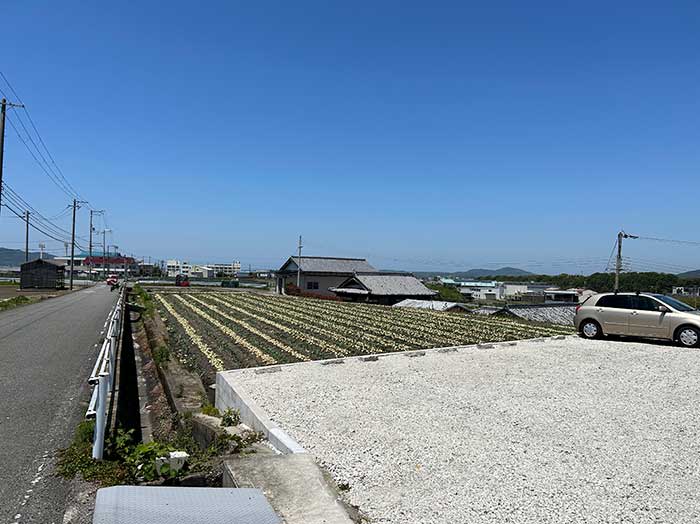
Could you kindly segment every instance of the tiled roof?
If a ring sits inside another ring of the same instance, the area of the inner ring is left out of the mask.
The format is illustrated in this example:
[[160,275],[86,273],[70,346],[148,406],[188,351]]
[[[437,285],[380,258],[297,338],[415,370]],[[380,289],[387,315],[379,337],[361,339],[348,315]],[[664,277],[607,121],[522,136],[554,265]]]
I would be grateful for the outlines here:
[[447,311],[454,308],[461,308],[468,312],[468,308],[462,304],[454,302],[432,300],[410,299],[406,299],[392,306],[395,307],[406,307],[439,311]]
[[357,292],[358,287],[354,282],[358,283],[372,295],[426,296],[434,296],[436,292],[428,288],[419,280],[415,276],[408,274],[384,273],[374,272],[372,273],[359,273],[336,288],[331,288],[331,291],[338,292]]
[[288,270],[292,269],[287,267],[291,262],[293,265],[293,270],[296,270],[299,259],[302,272],[350,273],[351,274],[356,272],[377,271],[369,264],[366,259],[352,258],[314,257],[301,256],[301,258],[292,255],[279,271]]

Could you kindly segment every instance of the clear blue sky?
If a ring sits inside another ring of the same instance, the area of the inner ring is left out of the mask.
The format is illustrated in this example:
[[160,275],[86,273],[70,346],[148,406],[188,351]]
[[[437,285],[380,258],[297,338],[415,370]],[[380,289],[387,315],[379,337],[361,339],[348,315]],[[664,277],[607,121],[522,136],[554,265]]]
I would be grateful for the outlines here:
[[[653,237],[700,240],[697,217],[700,188],[700,5],[696,2],[498,2],[326,2],[4,2],[1,68],[29,108],[46,143],[71,183],[98,208],[108,208],[107,222],[115,231],[112,242],[135,254],[200,261],[240,259],[247,266],[276,266],[295,250],[297,234],[304,234],[307,255],[368,256],[378,268],[453,270],[507,264],[535,271],[592,271],[604,269],[618,228]],[[58,214],[67,203],[8,129],[5,163],[6,182],[47,215]],[[629,241],[631,259],[684,268],[700,268],[700,249],[643,241]],[[0,245],[20,247],[24,231],[18,219],[0,218]],[[87,213],[81,209],[79,227],[87,234]]]

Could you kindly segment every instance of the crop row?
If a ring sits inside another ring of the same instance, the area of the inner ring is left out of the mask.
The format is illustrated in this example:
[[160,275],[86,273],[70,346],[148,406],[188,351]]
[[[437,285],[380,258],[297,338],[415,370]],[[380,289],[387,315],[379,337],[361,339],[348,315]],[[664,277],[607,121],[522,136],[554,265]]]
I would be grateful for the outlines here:
[[182,360],[211,380],[214,372],[224,369],[340,357],[353,355],[539,337],[572,332],[567,328],[526,324],[506,319],[359,304],[341,303],[302,298],[243,293],[202,292],[156,294],[160,313],[166,319],[174,352]]

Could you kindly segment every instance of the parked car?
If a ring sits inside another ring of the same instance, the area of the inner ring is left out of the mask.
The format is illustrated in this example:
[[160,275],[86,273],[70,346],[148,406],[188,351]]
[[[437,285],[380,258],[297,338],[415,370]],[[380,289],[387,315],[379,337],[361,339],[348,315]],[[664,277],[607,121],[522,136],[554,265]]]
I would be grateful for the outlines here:
[[190,282],[188,276],[183,274],[178,274],[176,277],[175,282],[175,286],[178,287],[188,287],[190,286]]
[[676,299],[662,294],[642,293],[605,293],[591,296],[576,308],[574,324],[582,337],[592,339],[607,335],[623,335],[676,341],[686,347],[700,347],[700,311]]

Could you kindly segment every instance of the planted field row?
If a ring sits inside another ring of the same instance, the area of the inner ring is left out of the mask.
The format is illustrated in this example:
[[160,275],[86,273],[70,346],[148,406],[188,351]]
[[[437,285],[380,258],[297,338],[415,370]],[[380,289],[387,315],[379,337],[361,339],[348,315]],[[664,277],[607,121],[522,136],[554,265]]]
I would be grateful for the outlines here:
[[244,293],[207,292],[203,293],[170,293],[156,294],[159,310],[168,325],[171,346],[179,359],[211,381],[218,370],[367,354],[445,346],[513,340],[571,333],[571,329],[554,326],[530,325],[508,319],[491,318],[380,306],[322,301],[311,299]]

